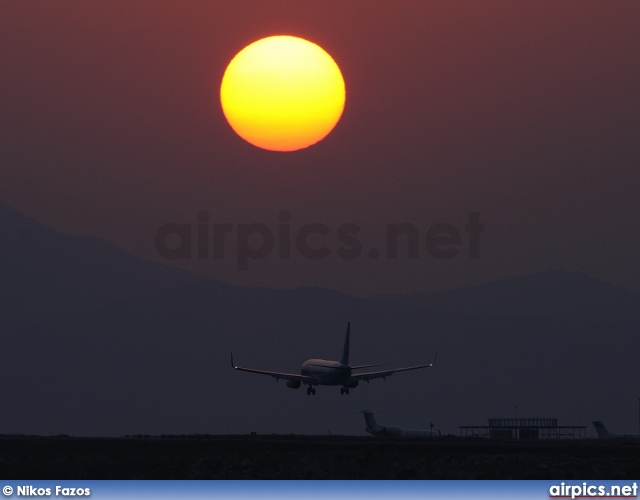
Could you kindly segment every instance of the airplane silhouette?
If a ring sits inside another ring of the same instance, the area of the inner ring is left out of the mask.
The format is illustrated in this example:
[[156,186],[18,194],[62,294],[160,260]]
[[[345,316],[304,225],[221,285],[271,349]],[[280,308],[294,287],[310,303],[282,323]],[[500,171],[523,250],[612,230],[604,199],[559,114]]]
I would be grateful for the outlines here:
[[[367,426],[365,431],[377,437],[393,436],[412,437],[429,438],[436,437],[438,434],[432,429],[411,429],[379,425],[374,417],[374,413],[379,413],[369,410],[364,410],[360,412],[363,413]],[[432,423],[430,427],[434,427]]]
[[349,390],[357,387],[360,381],[368,381],[380,378],[384,379],[398,372],[414,370],[433,366],[436,360],[437,352],[432,363],[389,370],[353,374],[354,370],[384,365],[375,364],[352,366],[349,363],[350,321],[347,328],[342,356],[339,361],[333,361],[321,359],[309,359],[302,364],[300,375],[296,374],[270,371],[241,367],[235,364],[231,352],[231,366],[237,370],[266,375],[273,377],[277,380],[281,379],[286,380],[289,388],[295,389],[307,384],[307,395],[315,395],[317,386],[321,385],[330,386],[341,386],[341,394],[349,394]]

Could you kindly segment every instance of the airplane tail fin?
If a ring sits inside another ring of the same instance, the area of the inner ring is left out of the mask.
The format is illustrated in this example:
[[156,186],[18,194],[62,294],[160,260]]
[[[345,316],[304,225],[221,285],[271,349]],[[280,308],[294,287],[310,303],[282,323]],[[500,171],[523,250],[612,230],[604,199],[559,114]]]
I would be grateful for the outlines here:
[[376,412],[369,410],[363,410],[362,413],[364,414],[365,422],[366,420],[367,429],[372,430],[370,431],[377,432],[380,428],[380,427],[377,423],[373,414],[378,412]]
[[604,425],[601,421],[595,421],[593,422],[592,422],[596,430],[599,439],[600,438],[605,438],[610,437],[610,433],[609,433]]
[[349,363],[349,352],[350,330],[350,322],[348,322],[343,352],[342,356],[340,360],[340,364],[344,365],[348,365]]

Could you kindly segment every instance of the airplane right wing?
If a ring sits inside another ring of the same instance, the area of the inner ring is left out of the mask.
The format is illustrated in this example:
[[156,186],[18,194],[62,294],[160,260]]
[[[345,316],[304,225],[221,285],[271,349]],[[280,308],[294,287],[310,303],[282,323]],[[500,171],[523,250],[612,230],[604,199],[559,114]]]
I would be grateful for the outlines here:
[[319,383],[317,379],[303,375],[269,371],[254,369],[250,368],[240,367],[234,364],[233,356],[231,352],[231,366],[236,370],[243,371],[271,376],[277,380],[281,379],[291,381],[298,381],[310,385],[318,385]]
[[432,367],[435,363],[437,355],[437,351],[433,361],[434,362],[427,364],[407,367],[384,371],[370,372],[353,375],[351,377],[349,380],[350,382],[363,381],[369,381],[377,378],[381,378],[385,379],[395,373],[406,371],[414,370],[423,368]]

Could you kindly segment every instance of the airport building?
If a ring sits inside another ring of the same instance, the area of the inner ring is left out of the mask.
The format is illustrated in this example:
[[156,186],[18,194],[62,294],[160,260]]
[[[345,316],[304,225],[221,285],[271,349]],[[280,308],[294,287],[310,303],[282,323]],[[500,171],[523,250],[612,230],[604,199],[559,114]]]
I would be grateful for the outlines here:
[[558,426],[558,419],[552,418],[489,418],[487,426],[460,426],[460,435],[464,437],[478,437],[496,439],[581,439],[586,437],[586,426]]

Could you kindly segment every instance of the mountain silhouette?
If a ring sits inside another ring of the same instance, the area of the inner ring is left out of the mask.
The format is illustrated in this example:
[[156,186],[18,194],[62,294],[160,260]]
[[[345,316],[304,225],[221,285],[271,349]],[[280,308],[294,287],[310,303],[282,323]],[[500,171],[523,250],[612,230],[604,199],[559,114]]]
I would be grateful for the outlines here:
[[598,319],[596,318],[636,321],[640,319],[640,294],[604,283],[587,275],[561,270],[549,270],[525,276],[498,280],[484,284],[432,293],[414,293],[401,295],[383,294],[371,296],[375,299],[400,301],[428,309],[468,315],[489,316],[501,316],[505,315],[535,317],[565,317]]
[[87,311],[115,301],[197,281],[203,278],[177,269],[144,261],[98,238],[68,236],[50,229],[4,205],[0,204],[0,277],[2,284],[0,299],[0,317],[3,325],[35,323],[55,318],[61,318]]

